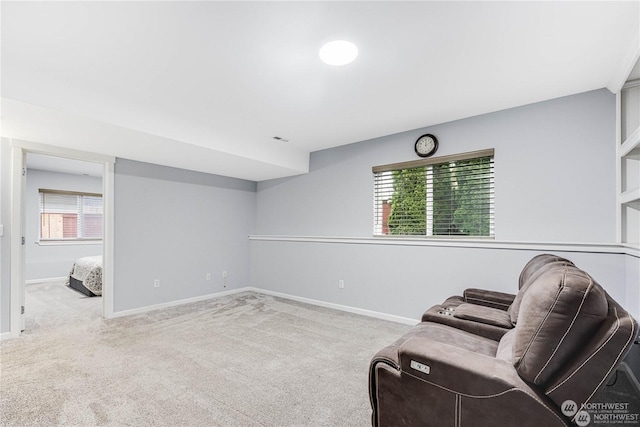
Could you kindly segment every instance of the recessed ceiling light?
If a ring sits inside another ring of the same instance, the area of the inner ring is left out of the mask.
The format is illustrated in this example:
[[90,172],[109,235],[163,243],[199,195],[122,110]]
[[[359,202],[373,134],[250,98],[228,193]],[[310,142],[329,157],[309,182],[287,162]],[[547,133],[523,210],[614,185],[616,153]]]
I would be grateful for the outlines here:
[[324,45],[319,51],[319,55],[322,61],[329,65],[338,66],[345,65],[353,61],[358,56],[358,49],[354,44],[348,41],[340,40],[335,40]]

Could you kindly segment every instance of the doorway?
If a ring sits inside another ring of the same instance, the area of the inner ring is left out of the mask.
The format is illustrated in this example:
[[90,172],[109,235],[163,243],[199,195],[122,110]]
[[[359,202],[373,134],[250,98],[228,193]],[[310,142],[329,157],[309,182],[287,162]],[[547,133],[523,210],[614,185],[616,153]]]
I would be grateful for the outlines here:
[[[23,333],[43,331],[71,323],[83,323],[98,320],[103,316],[102,300],[101,261],[103,253],[102,237],[103,225],[103,164],[76,160],[42,154],[26,153],[25,210],[25,288]],[[74,278],[80,278],[97,293],[82,293],[69,286],[72,267]],[[93,270],[89,270],[82,264],[90,261],[95,263]],[[90,283],[84,276],[92,273]]]
[[102,317],[107,318],[113,317],[113,188],[115,159],[111,157],[25,141],[11,140],[12,160],[12,176],[11,189],[12,193],[11,208],[11,313],[10,337],[18,337],[24,328],[24,313],[26,272],[26,262],[25,245],[29,244],[27,240],[27,226],[26,192],[27,156],[41,156],[87,163],[98,164],[102,171],[103,221],[102,254],[103,265],[102,280]]

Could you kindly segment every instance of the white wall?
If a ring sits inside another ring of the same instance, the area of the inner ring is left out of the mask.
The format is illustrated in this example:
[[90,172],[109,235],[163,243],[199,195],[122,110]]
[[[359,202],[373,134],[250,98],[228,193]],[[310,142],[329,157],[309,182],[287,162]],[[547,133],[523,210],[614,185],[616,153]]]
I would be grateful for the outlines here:
[[640,258],[636,257],[628,256],[624,258],[626,263],[625,268],[625,272],[626,292],[625,307],[633,313],[636,319],[640,319]]
[[44,189],[96,193],[102,194],[102,179],[100,178],[30,169],[27,172],[25,202],[26,222],[25,281],[34,281],[44,279],[64,277],[68,275],[75,260],[81,257],[88,256],[102,255],[102,244],[88,243],[58,244],[48,244],[42,245],[38,244],[39,236],[39,189]]
[[9,332],[10,328],[10,232],[10,214],[11,176],[10,172],[11,168],[11,149],[9,140],[1,137],[0,142],[0,222],[4,227],[4,234],[0,239],[0,334]]
[[[602,284],[612,296],[637,315],[640,305],[627,298],[638,288],[638,275],[627,264],[627,255],[612,253],[597,253],[602,245],[614,244],[616,239],[615,194],[615,96],[605,89],[493,113],[318,152],[311,154],[310,174],[259,183],[257,199],[257,235],[251,242],[251,273],[253,287],[416,319],[424,310],[469,286],[516,292],[517,278],[526,261],[539,252],[552,252],[570,258]],[[518,242],[519,249],[510,249],[507,243],[492,249],[462,244],[457,247],[415,245],[409,242],[395,245],[382,245],[377,241],[355,243],[330,237],[370,238],[372,234],[373,186],[371,166],[414,160],[413,143],[423,133],[434,133],[440,141],[438,156],[495,147],[496,242]],[[269,235],[318,236],[322,239],[295,238],[289,241]],[[586,244],[587,249],[568,250],[566,243]],[[338,280],[345,280],[345,289],[338,289]]]
[[[255,231],[256,198],[256,183],[252,182],[121,159],[117,159],[115,167],[115,209],[114,312],[118,312],[202,296],[249,286],[249,247],[248,236]],[[226,288],[222,276],[223,270],[227,272]],[[155,279],[160,279],[160,287],[154,288]],[[206,280],[206,273],[211,273],[211,280]]]

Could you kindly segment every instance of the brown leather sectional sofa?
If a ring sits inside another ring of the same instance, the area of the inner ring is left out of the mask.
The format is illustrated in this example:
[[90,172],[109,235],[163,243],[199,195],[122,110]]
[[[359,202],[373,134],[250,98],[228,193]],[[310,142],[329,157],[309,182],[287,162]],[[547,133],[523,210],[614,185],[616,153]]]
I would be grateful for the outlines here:
[[519,279],[519,292],[514,295],[478,289],[467,289],[462,296],[454,296],[426,311],[421,322],[394,343],[378,352],[370,364],[369,386],[373,426],[428,426],[477,427],[512,426],[524,427],[590,425],[590,416],[587,405],[622,360],[637,334],[637,322],[588,275],[570,261],[554,255],[544,254],[534,257],[524,268]]

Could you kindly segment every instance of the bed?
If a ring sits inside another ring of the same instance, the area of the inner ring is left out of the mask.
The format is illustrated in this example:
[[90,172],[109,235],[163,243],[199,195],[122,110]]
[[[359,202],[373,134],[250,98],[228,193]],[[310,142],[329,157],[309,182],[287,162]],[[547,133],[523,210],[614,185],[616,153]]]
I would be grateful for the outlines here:
[[74,263],[69,276],[68,285],[72,288],[90,297],[102,295],[102,256],[91,256],[77,259]]

